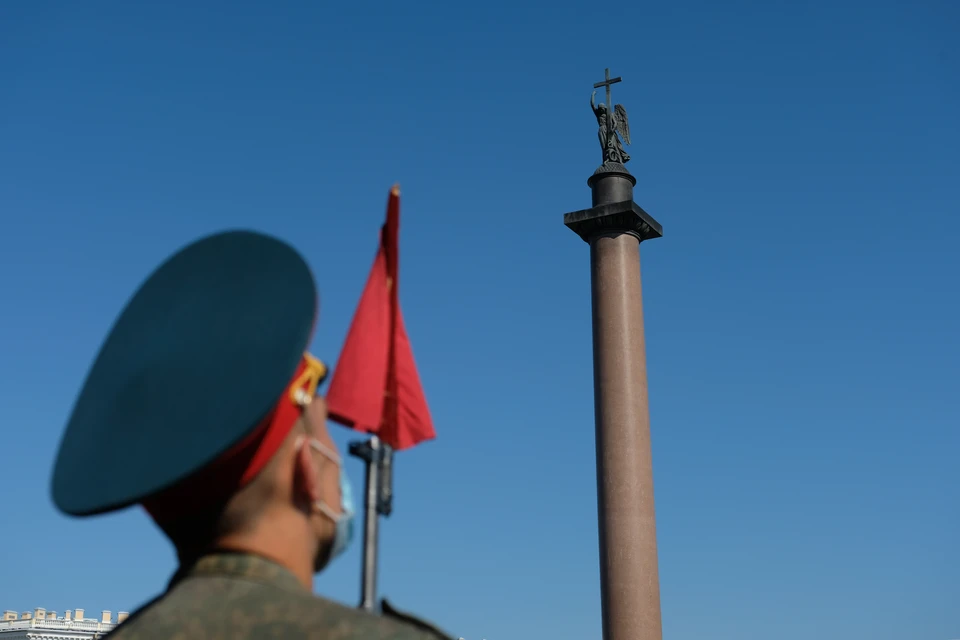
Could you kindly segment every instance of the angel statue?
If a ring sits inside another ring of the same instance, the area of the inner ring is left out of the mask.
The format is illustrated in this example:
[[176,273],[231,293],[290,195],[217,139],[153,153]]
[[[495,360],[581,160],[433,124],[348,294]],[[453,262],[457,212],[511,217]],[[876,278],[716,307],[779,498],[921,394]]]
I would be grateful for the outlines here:
[[631,145],[628,118],[625,108],[620,104],[615,105],[611,119],[609,112],[609,106],[602,101],[599,105],[595,104],[596,90],[591,97],[591,107],[597,119],[599,127],[598,135],[603,152],[603,164],[614,163],[625,164],[630,160],[630,156],[626,153],[617,134],[621,136],[626,144]]

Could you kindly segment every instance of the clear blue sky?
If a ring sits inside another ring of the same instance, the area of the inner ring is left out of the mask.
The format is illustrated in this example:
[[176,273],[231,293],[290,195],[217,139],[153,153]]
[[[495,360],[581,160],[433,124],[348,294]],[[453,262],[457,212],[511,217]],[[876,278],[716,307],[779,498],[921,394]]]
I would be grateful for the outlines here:
[[[588,247],[562,225],[562,213],[590,205],[585,181],[600,161],[589,94],[607,66],[624,79],[613,94],[630,112],[637,201],[663,223],[666,235],[642,250],[664,628],[668,639],[960,639],[960,565],[958,259],[960,160],[960,9],[946,0],[807,3],[684,0],[670,3],[295,3],[291,2],[3,3],[0,9],[0,365],[1,609],[131,610],[161,589],[174,567],[171,549],[140,510],[80,522],[57,515],[47,493],[53,455],[76,391],[111,322],[135,287],[166,255],[203,234],[231,227],[255,228],[290,240],[308,257],[321,286],[322,310],[313,352],[334,363],[374,254],[389,186],[402,183],[402,304],[440,437],[398,458],[395,513],[383,526],[381,593],[471,640],[600,638]],[[317,592],[352,605],[359,594],[359,544],[315,581]],[[359,487],[362,467],[351,459],[349,473]]]

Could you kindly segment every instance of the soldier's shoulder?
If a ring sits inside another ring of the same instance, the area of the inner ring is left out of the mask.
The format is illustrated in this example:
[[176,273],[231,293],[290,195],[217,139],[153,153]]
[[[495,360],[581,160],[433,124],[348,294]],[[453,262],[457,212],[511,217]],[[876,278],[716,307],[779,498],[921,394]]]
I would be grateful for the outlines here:
[[407,626],[420,632],[430,638],[441,640],[453,640],[454,637],[434,624],[409,612],[399,610],[391,603],[384,598],[381,602],[381,606],[384,618],[388,619]]
[[453,637],[431,622],[407,612],[398,609],[386,600],[382,600],[382,614],[378,615],[313,596],[314,611],[328,623],[336,621],[335,627],[344,632],[344,637],[380,638],[394,640],[454,640]]
[[280,635],[292,639],[355,640],[360,638],[386,640],[454,640],[434,625],[414,615],[400,611],[388,602],[383,602],[383,615],[377,615],[338,603],[304,591],[269,588],[255,584],[235,584],[233,590],[219,590],[216,594],[199,592],[195,589],[176,590],[140,609],[110,634],[110,640],[156,640],[174,637],[211,637],[217,634],[237,640],[254,640]]

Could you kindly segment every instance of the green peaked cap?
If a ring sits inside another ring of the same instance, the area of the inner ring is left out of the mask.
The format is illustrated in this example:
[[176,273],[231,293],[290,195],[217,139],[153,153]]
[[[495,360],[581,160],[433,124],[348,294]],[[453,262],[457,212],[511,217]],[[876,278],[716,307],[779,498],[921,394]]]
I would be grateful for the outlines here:
[[271,237],[250,231],[229,231],[202,238],[177,252],[148,277],[127,304],[100,349],[76,401],[61,441],[52,476],[52,498],[58,509],[70,515],[85,516],[116,510],[139,502],[170,487],[209,464],[248,435],[270,413],[292,377],[311,338],[319,308],[315,282],[306,261],[290,245]]

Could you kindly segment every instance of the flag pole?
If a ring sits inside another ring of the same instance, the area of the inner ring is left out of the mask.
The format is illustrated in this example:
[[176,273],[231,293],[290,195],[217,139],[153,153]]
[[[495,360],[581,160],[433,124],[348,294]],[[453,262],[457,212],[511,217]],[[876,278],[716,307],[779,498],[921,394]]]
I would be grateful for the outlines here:
[[379,515],[389,516],[392,511],[392,464],[393,452],[392,448],[382,443],[376,435],[365,441],[350,442],[349,454],[364,461],[366,469],[366,482],[364,498],[364,518],[361,587],[361,601],[358,608],[373,612],[376,606],[378,555]]

